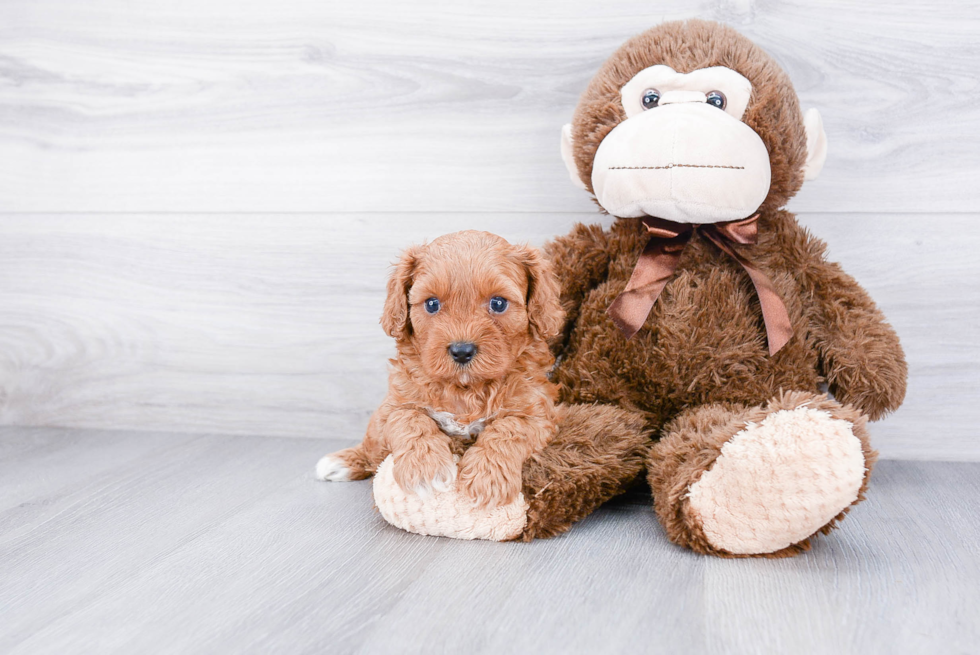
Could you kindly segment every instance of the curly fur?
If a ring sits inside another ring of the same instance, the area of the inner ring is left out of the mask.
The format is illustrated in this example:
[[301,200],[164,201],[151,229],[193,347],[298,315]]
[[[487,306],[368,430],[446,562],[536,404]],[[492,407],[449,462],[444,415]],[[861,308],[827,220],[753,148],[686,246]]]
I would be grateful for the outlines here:
[[[363,443],[331,456],[347,467],[350,480],[368,478],[389,453],[394,457],[393,476],[404,490],[443,486],[457,474],[452,452],[460,452],[457,489],[483,507],[509,504],[522,489],[522,464],[534,453],[540,451],[556,432],[554,401],[558,390],[546,377],[554,361],[546,340],[557,333],[562,323],[557,284],[548,261],[533,247],[509,245],[503,238],[484,232],[466,231],[441,237],[430,244],[407,248],[391,276],[381,324],[388,334],[396,339],[397,357],[391,361],[388,396],[372,417]],[[461,451],[462,440],[443,433],[431,415],[436,413],[452,415],[463,426],[485,418],[486,426],[473,444]],[[450,344],[460,341],[473,342],[477,348],[476,356],[464,366],[454,362],[448,351]],[[487,305],[494,295],[507,299],[510,305],[504,313],[493,314]],[[432,315],[423,306],[428,298],[439,298],[442,307]]]

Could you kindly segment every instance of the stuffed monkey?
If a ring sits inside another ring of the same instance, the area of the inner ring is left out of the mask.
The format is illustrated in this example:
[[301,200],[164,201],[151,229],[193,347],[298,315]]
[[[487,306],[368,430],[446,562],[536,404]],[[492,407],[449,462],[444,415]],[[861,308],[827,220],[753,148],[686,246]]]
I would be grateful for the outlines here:
[[[609,404],[640,413],[656,439],[645,464],[657,514],[671,540],[699,552],[723,556],[786,556],[807,549],[811,536],[829,531],[864,494],[876,454],[869,445],[866,423],[898,408],[905,395],[907,368],[897,336],[861,285],[825,257],[825,245],[810,235],[784,207],[804,182],[817,176],[826,158],[826,137],[816,109],[803,113],[789,78],[773,59],[738,32],[716,23],[695,20],[662,24],[628,41],[605,62],[583,94],[570,125],[562,130],[561,151],[574,183],[592,194],[601,209],[617,218],[609,230],[582,225],[547,246],[559,276],[567,320],[555,350],[560,357],[554,378],[563,386],[563,402]],[[828,386],[833,400],[820,392]]]

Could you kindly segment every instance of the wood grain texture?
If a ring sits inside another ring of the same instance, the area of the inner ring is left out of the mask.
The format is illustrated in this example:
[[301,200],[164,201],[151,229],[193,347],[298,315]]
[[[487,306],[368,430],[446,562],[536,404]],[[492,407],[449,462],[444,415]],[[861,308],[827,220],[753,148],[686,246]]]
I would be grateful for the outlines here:
[[540,241],[571,228],[573,218],[518,216],[310,216],[48,216],[0,217],[0,391],[0,423],[281,435],[359,438],[386,389],[388,357],[394,354],[393,344],[378,325],[389,264],[407,244],[466,227],[492,229],[514,238]]
[[[0,216],[0,423],[335,438],[352,443],[362,437],[368,417],[386,393],[386,361],[394,347],[378,326],[388,266],[403,246],[462,228],[491,229],[510,239],[540,243],[582,221],[599,219],[595,213],[565,217],[514,214],[189,216]],[[980,419],[980,285],[976,285],[980,236],[974,229],[978,216],[889,215],[805,215],[801,221],[830,244],[830,254],[870,290],[899,332],[911,364],[910,391],[904,408],[872,429],[876,445],[886,457],[980,460],[975,428]]]
[[[642,491],[617,499],[558,539],[524,544],[473,543],[410,535],[385,524],[371,505],[369,483],[319,483],[311,477],[316,457],[339,443],[296,439],[163,435],[0,427],[0,443],[17,443],[16,452],[5,451],[3,463],[23,472],[17,513],[7,504],[0,508],[0,608],[0,649],[9,653],[255,652],[328,653],[502,652],[591,653],[635,651],[654,653],[959,653],[973,652],[980,636],[980,522],[974,509],[980,500],[980,464],[885,461],[877,467],[868,496],[830,537],[818,539],[812,551],[788,560],[722,560],[702,557],[669,544]],[[82,460],[112,442],[98,471],[72,465],[73,456]]]
[[840,262],[870,293],[899,334],[910,366],[908,390],[905,403],[895,414],[871,426],[872,441],[885,457],[937,459],[980,459],[980,442],[973,427],[980,422],[980,275],[980,233],[976,215],[912,215],[890,216],[865,214],[859,215],[803,215],[800,222],[829,244],[829,259]]
[[589,199],[569,183],[558,152],[558,133],[597,66],[627,38],[665,19],[698,17],[728,21],[770,51],[789,71],[805,106],[822,110],[831,146],[823,177],[807,186],[793,205],[799,212],[976,211],[980,198],[980,105],[978,99],[980,7],[973,1],[854,3],[837,0],[795,0],[777,3],[721,0],[703,2],[624,0],[599,4],[580,0],[466,2],[374,0],[354,3],[337,0],[175,0],[164,3],[133,3],[126,0],[5,0],[0,6],[0,211],[108,212],[590,211]]

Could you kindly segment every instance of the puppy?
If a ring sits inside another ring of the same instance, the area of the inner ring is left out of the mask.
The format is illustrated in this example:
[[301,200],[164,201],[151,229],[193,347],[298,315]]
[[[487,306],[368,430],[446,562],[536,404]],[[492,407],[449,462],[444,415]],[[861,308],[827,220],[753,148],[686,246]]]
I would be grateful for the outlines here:
[[[547,340],[558,334],[563,324],[558,285],[547,260],[535,248],[511,245],[502,238],[486,232],[466,231],[443,236],[427,245],[411,247],[404,252],[389,281],[381,323],[387,334],[396,339],[397,357],[391,361],[388,395],[371,418],[362,444],[321,458],[317,466],[317,477],[323,480],[356,480],[370,477],[389,453],[393,456],[393,477],[402,488],[424,494],[431,489],[444,491],[455,478],[457,490],[479,506],[496,506],[512,502],[522,489],[522,463],[549,441],[556,432],[554,404],[558,390],[546,377],[554,361]],[[453,454],[463,453],[457,469]]]

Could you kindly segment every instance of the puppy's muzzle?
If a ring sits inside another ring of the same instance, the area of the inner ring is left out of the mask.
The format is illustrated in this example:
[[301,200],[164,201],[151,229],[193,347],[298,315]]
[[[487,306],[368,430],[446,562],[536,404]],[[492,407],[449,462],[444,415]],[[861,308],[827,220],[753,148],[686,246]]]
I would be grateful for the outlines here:
[[450,355],[455,362],[461,365],[466,365],[474,358],[477,352],[477,345],[471,342],[453,342],[448,349]]

